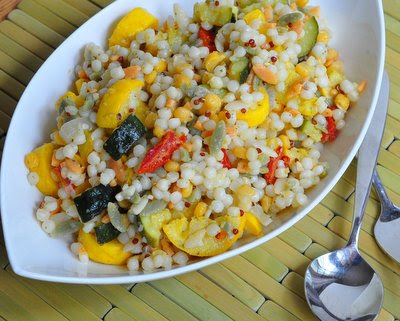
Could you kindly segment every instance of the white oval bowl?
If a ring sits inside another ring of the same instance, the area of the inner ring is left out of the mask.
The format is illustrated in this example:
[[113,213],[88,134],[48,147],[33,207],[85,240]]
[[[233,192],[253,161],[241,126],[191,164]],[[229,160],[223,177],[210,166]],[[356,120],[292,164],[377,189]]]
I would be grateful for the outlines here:
[[36,208],[42,197],[40,193],[27,182],[27,170],[24,164],[24,156],[33,149],[49,139],[49,130],[55,126],[55,102],[74,82],[74,68],[81,60],[84,46],[90,42],[105,45],[111,28],[122,16],[135,7],[145,7],[162,21],[172,12],[173,3],[179,2],[188,13],[192,13],[193,0],[166,0],[160,1],[138,0],[117,0],[86,22],[55,50],[31,80],[20,100],[11,121],[3,153],[1,177],[1,207],[3,230],[10,263],[15,273],[30,278],[57,282],[103,284],[141,282],[169,277],[195,270],[231,257],[253,248],[280,234],[298,221],[320,202],[339,180],[358,150],[369,124],[375,107],[383,73],[385,43],[384,22],[381,0],[328,0],[320,2],[322,16],[327,19],[328,25],[333,32],[332,46],[338,50],[345,64],[346,75],[353,81],[368,80],[368,86],[358,102],[346,115],[346,125],[335,142],[326,145],[322,156],[330,165],[329,174],[319,185],[308,193],[309,201],[308,205],[300,209],[287,211],[279,215],[260,238],[249,237],[243,238],[230,250],[220,255],[195,261],[185,266],[150,273],[130,272],[125,268],[91,262],[87,265],[80,263],[69,249],[70,240],[62,239],[53,239],[43,232],[34,215]]

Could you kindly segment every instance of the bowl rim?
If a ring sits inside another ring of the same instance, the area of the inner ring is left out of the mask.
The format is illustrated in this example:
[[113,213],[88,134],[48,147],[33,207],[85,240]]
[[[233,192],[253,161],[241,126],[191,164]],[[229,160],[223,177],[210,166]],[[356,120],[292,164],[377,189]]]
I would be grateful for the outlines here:
[[[189,272],[195,271],[205,267],[222,261],[235,256],[259,246],[280,234],[291,227],[309,213],[333,188],[342,176],[355,156],[362,142],[370,124],[377,102],[382,82],[384,68],[385,52],[385,30],[383,8],[382,2],[378,0],[374,0],[377,4],[378,10],[377,14],[378,18],[379,47],[377,51],[379,56],[377,80],[366,119],[351,150],[347,155],[337,173],[332,178],[330,182],[317,197],[284,223],[267,234],[246,244],[213,257],[209,257],[187,265],[181,266],[168,270],[154,271],[147,273],[133,274],[122,276],[101,276],[97,277],[93,276],[59,276],[42,273],[28,271],[20,267],[16,262],[16,256],[13,252],[10,238],[8,237],[7,220],[8,215],[2,215],[2,226],[9,262],[14,272],[18,275],[36,280],[67,283],[78,284],[113,284],[136,283],[151,281],[175,276]],[[110,10],[115,6],[119,6],[119,3],[126,0],[117,0],[100,11],[90,18],[78,28],[60,45],[55,50],[47,59],[51,58],[56,52],[63,51],[65,46],[73,39],[77,37],[81,28],[90,22],[96,16]],[[20,102],[25,96],[27,89],[38,75],[40,71],[46,64],[46,60],[33,77],[19,100]],[[4,151],[1,164],[3,164],[8,149],[11,148],[9,141],[6,136]],[[4,176],[0,171],[0,191],[5,190],[6,186]],[[1,212],[3,213],[4,205],[6,201],[4,193],[0,193]],[[10,124],[10,128],[12,128],[16,118],[12,117]],[[14,112],[19,111],[20,107],[19,101]]]

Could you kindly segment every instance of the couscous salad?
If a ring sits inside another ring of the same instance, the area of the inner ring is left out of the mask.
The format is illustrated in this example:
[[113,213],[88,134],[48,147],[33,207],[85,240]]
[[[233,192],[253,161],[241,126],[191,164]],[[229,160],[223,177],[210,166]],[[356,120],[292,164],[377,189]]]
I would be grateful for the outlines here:
[[106,49],[90,42],[85,48],[81,64],[76,67],[76,80],[73,90],[66,92],[55,104],[57,117],[48,142],[25,156],[29,183],[36,186],[45,197],[35,212],[43,230],[52,237],[73,236],[71,251],[83,262],[93,261],[106,264],[125,265],[132,271],[142,270],[146,271],[186,264],[191,257],[204,257],[217,255],[227,250],[247,232],[259,237],[267,225],[285,208],[304,206],[307,202],[307,190],[318,184],[328,172],[327,164],[320,160],[324,145],[336,139],[345,124],[345,114],[366,86],[365,80],[356,83],[346,78],[338,52],[328,45],[331,33],[317,6],[309,6],[307,0],[208,0],[194,5],[192,18],[176,3],[172,15],[162,22],[143,8],[135,8],[120,20],[111,34]]

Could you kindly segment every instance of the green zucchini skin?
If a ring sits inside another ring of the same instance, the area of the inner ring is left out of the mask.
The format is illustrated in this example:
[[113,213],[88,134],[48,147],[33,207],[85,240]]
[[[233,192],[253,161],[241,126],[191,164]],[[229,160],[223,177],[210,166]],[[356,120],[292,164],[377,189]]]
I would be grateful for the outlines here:
[[74,198],[74,202],[77,208],[81,221],[84,223],[89,221],[98,215],[107,208],[107,204],[114,199],[116,193],[114,189],[110,185],[105,186],[101,184],[86,191],[79,196]]
[[301,51],[298,55],[299,58],[302,58],[310,53],[314,47],[317,41],[317,39],[319,32],[319,26],[317,21],[315,17],[312,17],[305,23],[304,28],[305,35],[298,41],[298,43],[301,47]]
[[126,154],[129,150],[139,139],[145,135],[146,131],[145,127],[135,115],[131,114],[126,119],[112,134],[104,144],[104,148],[111,157],[115,160],[119,160],[122,156],[122,155]]
[[108,224],[101,224],[98,226],[94,228],[96,237],[97,243],[102,244],[108,243],[109,242],[115,239],[120,233],[111,223],[106,223]]

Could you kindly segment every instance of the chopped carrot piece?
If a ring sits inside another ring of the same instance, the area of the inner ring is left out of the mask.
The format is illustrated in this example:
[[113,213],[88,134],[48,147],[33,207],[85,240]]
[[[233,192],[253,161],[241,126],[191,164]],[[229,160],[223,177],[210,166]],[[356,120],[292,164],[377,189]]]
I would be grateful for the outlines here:
[[267,5],[264,9],[264,15],[267,22],[273,19],[273,10],[271,5]]
[[57,159],[56,160],[55,154],[55,150],[52,155],[51,164],[51,166],[56,167],[58,167],[60,165],[61,161]]
[[278,79],[276,73],[272,72],[270,69],[265,66],[261,64],[255,64],[252,69],[253,69],[254,73],[262,80],[267,83],[274,85],[275,85],[278,83]]
[[255,74],[254,76],[254,73],[252,69],[248,76],[246,82],[246,84],[251,85],[252,85],[254,78]]
[[309,11],[312,16],[314,16],[319,17],[320,15],[320,7],[318,6],[314,6],[316,7],[311,8],[311,10]]
[[78,73],[79,78],[87,80],[89,80],[89,78],[85,71],[82,69],[81,69]]
[[194,128],[195,128],[201,131],[203,130],[203,126],[201,122],[197,120],[195,124],[194,123]]
[[249,171],[248,161],[246,160],[240,160],[237,165],[237,169],[239,172],[240,173],[248,173]]
[[164,105],[168,108],[172,108],[176,107],[177,103],[177,101],[171,98],[168,98],[166,102],[166,105]]
[[108,214],[107,214],[103,216],[101,220],[102,223],[106,224],[110,222],[110,218]]
[[362,81],[358,84],[357,89],[360,93],[364,91],[367,85],[367,80],[364,80]]
[[110,158],[109,163],[110,168],[114,170],[116,179],[118,183],[123,183],[125,182],[126,174],[125,166],[122,161],[121,159],[117,161],[111,159]]
[[292,85],[289,89],[287,94],[287,98],[288,100],[296,96],[300,95],[301,92],[303,87],[303,84],[299,82]]
[[171,244],[167,239],[164,238],[160,240],[160,245],[161,249],[165,252],[170,256],[173,256],[175,253]]
[[285,107],[284,110],[285,111],[290,113],[294,116],[298,115],[299,114],[301,113],[297,110],[293,108],[289,107]]
[[292,24],[291,30],[295,31],[299,36],[302,32],[304,28],[304,25],[302,21],[300,20],[297,21]]
[[141,67],[139,66],[131,66],[123,69],[125,74],[125,79],[129,78],[130,79],[135,79],[137,77],[141,70]]
[[84,167],[81,166],[78,161],[72,159],[68,159],[68,157],[65,161],[65,166],[70,170],[75,173],[82,174],[84,171]]
[[321,114],[325,117],[332,117],[333,113],[332,115],[332,110],[328,108]]
[[226,129],[227,134],[232,137],[236,136],[237,134],[237,129],[233,126],[227,126]]
[[191,143],[187,142],[184,142],[182,145],[186,150],[190,152],[192,151],[192,147],[193,147]]

